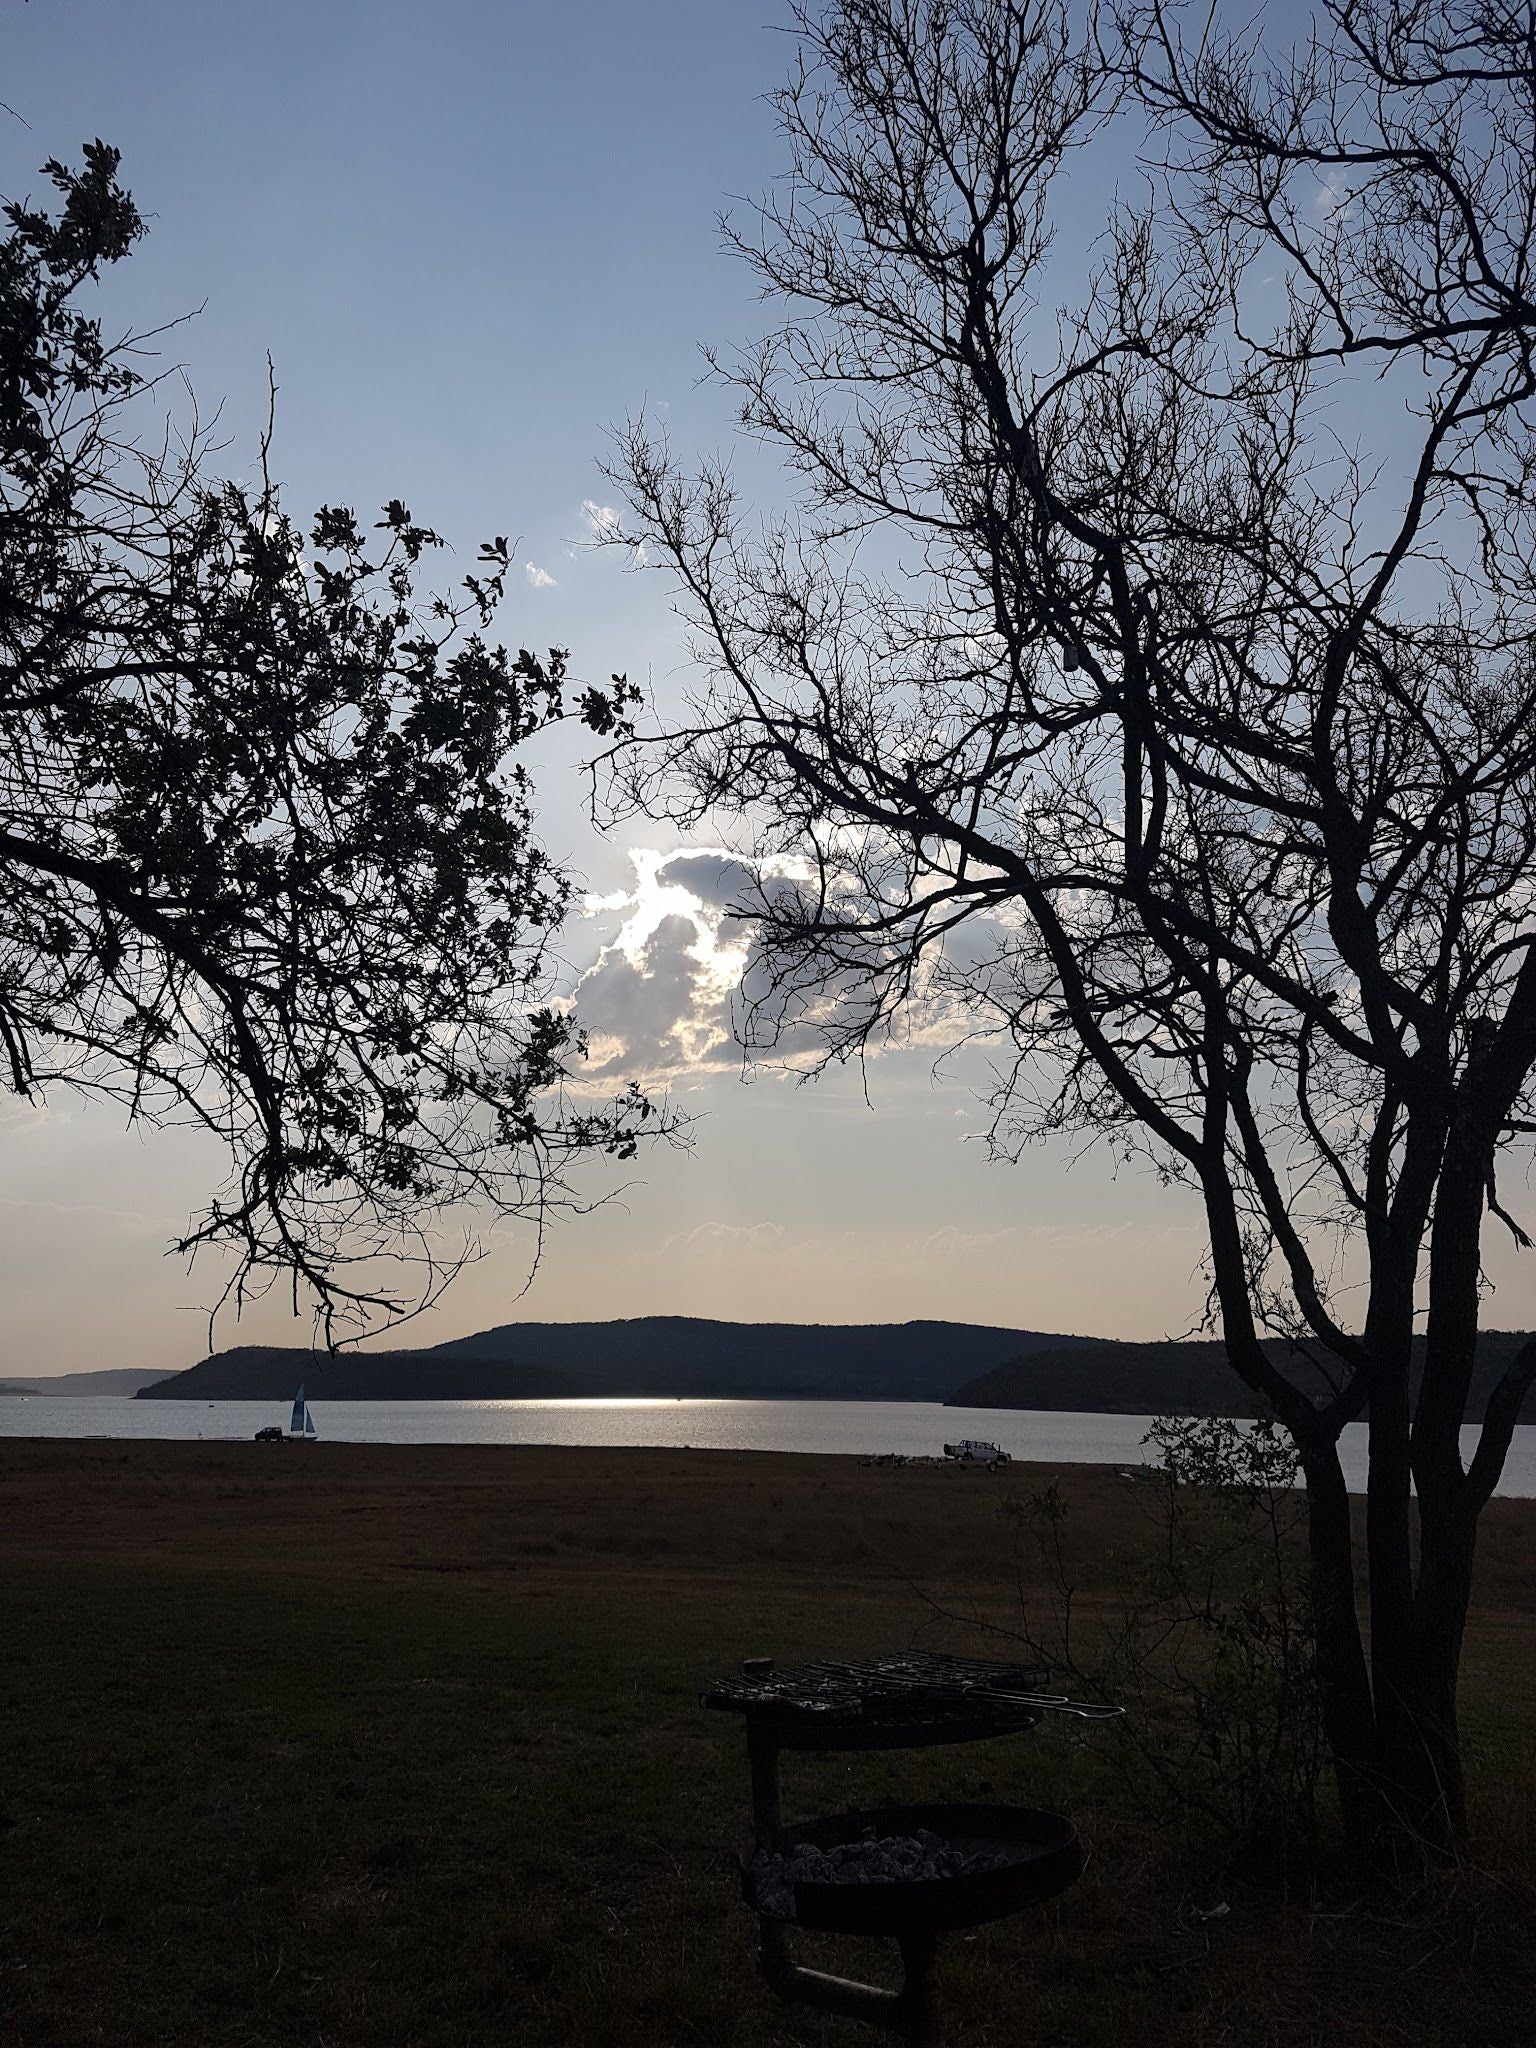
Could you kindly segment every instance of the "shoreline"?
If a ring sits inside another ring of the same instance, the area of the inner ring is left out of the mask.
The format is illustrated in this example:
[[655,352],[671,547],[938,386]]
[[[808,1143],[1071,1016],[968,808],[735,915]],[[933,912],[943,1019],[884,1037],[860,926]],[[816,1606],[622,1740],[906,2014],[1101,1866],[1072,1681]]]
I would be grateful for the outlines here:
[[[1012,1471],[1115,1471],[1149,1467],[1147,1436],[1157,1417],[1088,1410],[961,1410],[938,1403],[875,1403],[830,1397],[812,1401],[727,1397],[600,1397],[483,1401],[322,1402],[314,1405],[319,1450],[487,1453],[512,1450],[632,1452],[651,1455],[809,1458],[824,1471],[869,1459],[909,1472],[913,1463],[931,1459],[944,1470],[943,1441],[972,1436],[995,1443],[1008,1454]],[[25,1400],[0,1405],[0,1445],[206,1449],[244,1460],[280,1461],[273,1445],[252,1442],[260,1428],[285,1427],[290,1404],[259,1401],[143,1404],[116,1396],[84,1401],[65,1397],[36,1409]],[[1536,1502],[1536,1425],[1520,1424],[1495,1499]],[[1348,1425],[1340,1444],[1346,1489],[1356,1498],[1365,1492],[1368,1448],[1365,1424]],[[1477,1428],[1468,1424],[1461,1436],[1464,1460],[1475,1450]]]

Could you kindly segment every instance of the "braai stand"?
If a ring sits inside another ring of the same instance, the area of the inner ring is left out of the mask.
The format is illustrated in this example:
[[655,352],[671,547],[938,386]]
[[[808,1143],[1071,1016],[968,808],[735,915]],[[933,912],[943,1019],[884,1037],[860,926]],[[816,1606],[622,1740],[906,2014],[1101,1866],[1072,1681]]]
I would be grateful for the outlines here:
[[[799,1964],[792,1957],[790,1923],[759,1912],[759,1963],[766,1982],[779,1997],[875,2024],[902,2035],[917,2048],[941,2048],[936,1979],[937,1933],[930,1927],[896,1935],[903,1971],[903,1983],[899,1991],[871,1985]],[[781,1835],[780,1744],[772,1733],[748,1720],[747,1745],[751,1776],[754,1843],[761,1848],[776,1848]]]
[[[779,1772],[782,1749],[829,1752],[925,1747],[994,1738],[1032,1729],[1047,1712],[1106,1719],[1120,1711],[1026,1690],[1033,1674],[1019,1667],[922,1652],[897,1657],[775,1670],[769,1659],[750,1660],[739,1679],[723,1681],[704,1696],[703,1704],[745,1716],[755,1849],[777,1853],[798,1842],[824,1847],[856,1837],[861,1828],[877,1833],[923,1829],[1007,1853],[1005,1866],[909,1882],[795,1883],[793,1918],[763,1908],[748,1863],[743,1866],[743,1893],[758,1915],[761,1972],[776,1995],[891,2030],[919,2048],[941,2048],[935,1957],[941,1931],[978,1925],[1054,1895],[1076,1880],[1083,1863],[1074,1827],[1061,1816],[1013,1806],[916,1806],[887,1808],[784,1826]],[[793,1926],[822,1930],[886,1935],[897,1941],[904,1973],[900,1990],[881,1988],[806,1967],[792,1958]]]

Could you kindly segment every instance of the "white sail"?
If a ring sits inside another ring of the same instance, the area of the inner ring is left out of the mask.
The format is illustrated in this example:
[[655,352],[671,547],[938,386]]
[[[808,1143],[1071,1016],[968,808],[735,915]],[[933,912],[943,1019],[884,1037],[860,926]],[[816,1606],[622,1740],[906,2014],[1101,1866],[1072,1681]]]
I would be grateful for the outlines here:
[[306,1406],[304,1420],[304,1433],[307,1438],[315,1438],[317,1434],[312,1415]]
[[289,1428],[290,1435],[304,1435],[306,1410],[303,1384],[301,1383],[294,1400]]

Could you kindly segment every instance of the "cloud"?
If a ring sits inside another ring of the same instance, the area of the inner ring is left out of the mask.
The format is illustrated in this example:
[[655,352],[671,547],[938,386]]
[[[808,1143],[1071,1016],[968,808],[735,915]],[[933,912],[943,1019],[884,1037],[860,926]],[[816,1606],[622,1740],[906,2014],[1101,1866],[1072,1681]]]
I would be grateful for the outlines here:
[[592,536],[598,540],[612,539],[616,534],[620,523],[620,516],[616,508],[587,499],[583,501],[581,509],[584,520]]
[[1350,183],[1338,170],[1330,169],[1319,178],[1314,198],[1315,210],[1325,223],[1346,222],[1357,213],[1358,201]]
[[168,1214],[157,1216],[135,1209],[118,1208],[92,1202],[64,1202],[0,1197],[0,1208],[21,1217],[50,1218],[89,1218],[99,1223],[133,1231],[153,1231],[157,1234],[184,1228],[185,1218]]
[[757,879],[756,870],[747,862],[733,855],[720,852],[684,852],[671,856],[664,866],[668,885],[685,889],[701,903],[722,910],[751,891]]
[[1015,1226],[1007,1226],[987,1232],[964,1232],[951,1225],[946,1225],[928,1235],[917,1248],[917,1257],[924,1260],[946,1259],[992,1251],[1017,1235]]
[[775,1246],[785,1237],[783,1224],[765,1221],[750,1225],[736,1225],[718,1221],[709,1221],[667,1238],[660,1247],[661,1251],[698,1255],[716,1255],[763,1251]]
[[756,863],[713,847],[670,850],[633,849],[634,886],[606,897],[588,897],[585,907],[589,916],[620,914],[619,929],[575,988],[574,1009],[589,1039],[588,1079],[605,1081],[620,1075],[655,1079],[689,1069],[730,1068],[743,1057],[733,1031],[733,1003],[752,962],[751,931],[725,914],[734,903],[748,904],[763,880]]
[[576,1013],[591,1045],[588,1073],[595,1080],[627,1075],[657,1076],[692,1067],[728,1065],[740,1058],[730,1033],[729,986],[723,986],[702,943],[699,925],[686,914],[664,914],[636,948],[623,939],[605,948],[576,990]]
[[[685,1071],[738,1067],[746,1054],[738,1035],[750,1016],[766,1035],[753,1046],[777,1066],[803,1070],[826,1050],[820,1029],[844,998],[860,1004],[868,994],[860,983],[826,983],[813,971],[801,987],[775,981],[752,914],[811,878],[809,864],[789,854],[755,859],[716,847],[687,847],[670,850],[633,848],[634,885],[607,896],[589,896],[584,907],[588,917],[619,916],[619,928],[575,987],[573,1002],[589,1042],[586,1082],[673,1079]],[[976,1025],[976,1017],[925,980],[889,1037],[866,1048],[871,1057],[888,1048],[947,1048]]]
[[538,589],[556,587],[556,579],[530,561],[524,563],[524,574],[532,587]]
[[[582,514],[592,545],[601,545],[614,542],[619,538],[621,527],[621,516],[617,508],[588,499],[582,502]],[[630,550],[631,563],[637,567],[648,566],[649,558],[645,542],[634,542]]]

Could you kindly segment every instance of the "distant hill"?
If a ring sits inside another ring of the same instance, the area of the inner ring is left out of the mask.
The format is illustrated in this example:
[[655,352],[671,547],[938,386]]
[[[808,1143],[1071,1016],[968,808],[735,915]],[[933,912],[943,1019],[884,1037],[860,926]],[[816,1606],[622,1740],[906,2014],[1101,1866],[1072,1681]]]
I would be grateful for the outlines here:
[[1065,1347],[1082,1340],[1043,1333],[938,1321],[914,1321],[896,1325],[825,1325],[786,1323],[740,1323],[681,1317],[653,1317],[597,1323],[522,1323],[506,1325],[422,1352],[423,1361],[464,1355],[515,1357],[529,1364],[567,1365],[602,1380],[604,1392],[690,1396],[942,1400],[957,1384],[1003,1360],[1045,1346]]
[[0,1385],[0,1393],[18,1393],[49,1397],[71,1397],[132,1396],[153,1383],[168,1376],[162,1371],[147,1371],[140,1369],[110,1369],[39,1377],[26,1385]]
[[528,1367],[507,1360],[459,1359],[431,1362],[420,1352],[345,1353],[334,1355],[289,1347],[245,1346],[219,1352],[182,1372],[140,1390],[137,1399],[290,1401],[301,1381],[315,1400],[362,1400],[568,1398],[605,1391],[571,1373],[552,1368]]
[[[1229,1365],[1225,1346],[1215,1341],[1124,1342],[1106,1340],[1031,1351],[969,1381],[948,1396],[947,1405],[957,1407],[1239,1416],[1253,1412],[1253,1399]],[[1467,1411],[1468,1420],[1480,1419],[1491,1387],[1530,1332],[1482,1332]],[[1325,1395],[1326,1385],[1316,1368],[1291,1346],[1270,1343],[1265,1350],[1295,1384],[1316,1399]],[[1533,1388],[1522,1413],[1536,1421],[1536,1392]]]
[[[607,1322],[509,1324],[429,1348],[334,1355],[288,1347],[246,1346],[216,1353],[195,1366],[137,1389],[137,1399],[288,1401],[302,1380],[314,1400],[504,1399],[639,1396],[933,1400],[958,1408],[990,1407],[1137,1414],[1244,1415],[1254,1402],[1227,1363],[1225,1346],[1213,1341],[1122,1342],[941,1322],[871,1325],[741,1324],[675,1316]],[[1527,1333],[1483,1332],[1467,1414],[1480,1418],[1489,1389]],[[1316,1368],[1288,1346],[1269,1344],[1269,1354],[1306,1393],[1321,1399],[1327,1388]],[[76,1383],[143,1378],[132,1374],[68,1375]],[[131,1391],[126,1387],[80,1386],[78,1391]],[[1536,1420],[1536,1390],[1524,1413]]]
[[314,1399],[515,1398],[641,1395],[700,1397],[889,1399],[942,1401],[958,1384],[1035,1346],[1069,1347],[1077,1340],[1033,1332],[940,1322],[876,1325],[738,1324],[674,1316],[597,1323],[518,1323],[421,1350],[346,1354],[340,1357],[275,1347],[243,1347],[219,1353],[141,1393],[140,1399],[288,1399],[302,1378]]

